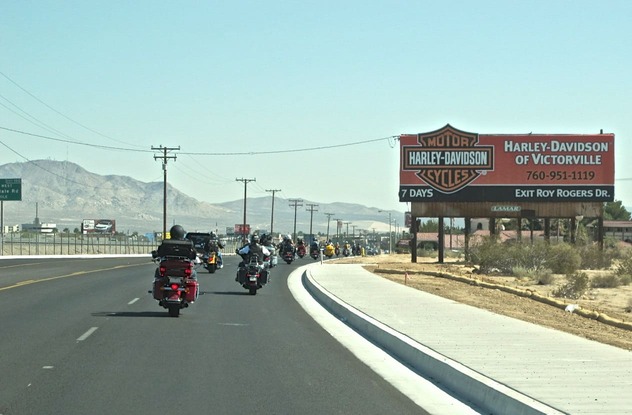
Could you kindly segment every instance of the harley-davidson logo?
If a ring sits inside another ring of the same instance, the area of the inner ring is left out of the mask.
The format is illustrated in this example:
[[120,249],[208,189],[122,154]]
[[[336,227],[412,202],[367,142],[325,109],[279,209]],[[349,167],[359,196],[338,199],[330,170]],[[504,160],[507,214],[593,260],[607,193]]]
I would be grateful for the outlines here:
[[453,193],[461,189],[487,171],[493,170],[494,146],[478,146],[478,134],[457,130],[448,124],[441,129],[433,132],[416,135],[419,146],[402,146],[403,170],[416,171],[416,175],[434,189],[444,193]]

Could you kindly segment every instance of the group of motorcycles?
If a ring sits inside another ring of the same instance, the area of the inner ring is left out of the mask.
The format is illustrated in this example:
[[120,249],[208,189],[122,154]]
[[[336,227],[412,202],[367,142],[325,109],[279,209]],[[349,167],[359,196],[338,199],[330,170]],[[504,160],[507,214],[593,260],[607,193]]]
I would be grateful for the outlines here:
[[[210,273],[214,273],[223,266],[219,249],[214,249],[199,255],[193,259],[187,256],[184,252],[192,247],[190,241],[166,240],[162,243],[167,245],[169,249],[163,251],[159,256],[157,251],[152,251],[152,257],[158,266],[156,270],[152,290],[149,291],[162,307],[168,310],[169,316],[178,317],[181,309],[185,308],[196,301],[199,294],[199,285],[195,273],[196,268],[201,265]],[[271,239],[261,240],[270,254],[261,258],[257,255],[242,255],[243,261],[239,264],[236,281],[252,295],[269,282],[269,270],[277,265],[277,248],[271,243]],[[307,248],[301,240],[297,246],[282,244],[278,247],[281,253],[281,259],[290,265],[297,256],[302,259],[307,253]],[[348,256],[353,253],[350,243],[344,244],[341,251],[339,246],[328,242],[322,250],[323,254],[328,258],[341,255]],[[314,260],[320,257],[321,248],[316,243],[310,247],[310,255]]]

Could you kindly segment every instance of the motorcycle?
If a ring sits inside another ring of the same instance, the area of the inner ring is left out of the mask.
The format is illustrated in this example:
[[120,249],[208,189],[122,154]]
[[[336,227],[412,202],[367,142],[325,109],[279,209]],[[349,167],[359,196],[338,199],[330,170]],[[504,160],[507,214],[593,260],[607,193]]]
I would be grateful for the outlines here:
[[331,244],[327,244],[324,249],[324,255],[328,258],[332,258],[335,252],[335,249],[333,245]]
[[350,245],[348,243],[344,245],[342,252],[343,256],[347,257],[352,254],[351,253]]
[[334,254],[335,252],[336,257],[339,257],[341,252],[340,249],[340,247],[337,243],[335,246]]
[[262,288],[268,281],[268,271],[260,266],[260,263],[257,255],[252,255],[248,263],[243,262],[239,268],[237,274],[237,280],[243,288],[247,289],[250,295],[256,295],[258,289]]
[[268,250],[271,254],[269,256],[265,256],[263,260],[267,267],[268,268],[272,268],[278,265],[278,260],[277,251],[275,247],[271,244],[269,245],[264,245]]
[[303,244],[299,245],[298,244],[297,250],[297,254],[299,258],[303,258],[306,254],[306,249],[305,245],[301,245]]
[[287,264],[291,264],[293,262],[295,255],[294,257],[294,252],[290,249],[288,249],[284,251],[282,255],[283,259]]
[[199,290],[199,284],[192,276],[194,269],[194,261],[185,258],[163,257],[158,257],[153,260],[158,263],[158,268],[153,283],[153,289],[148,292],[153,294],[153,298],[157,300],[159,305],[168,310],[169,316],[174,317],[178,317],[181,309],[185,308],[194,303],[198,296]]
[[205,253],[202,257],[202,261],[205,269],[206,268],[207,269],[209,273],[215,273],[215,272],[218,268],[218,256],[216,252],[212,251],[209,253]]
[[319,258],[320,254],[320,250],[314,247],[313,247],[311,248],[310,249],[310,256],[315,260],[317,260]]

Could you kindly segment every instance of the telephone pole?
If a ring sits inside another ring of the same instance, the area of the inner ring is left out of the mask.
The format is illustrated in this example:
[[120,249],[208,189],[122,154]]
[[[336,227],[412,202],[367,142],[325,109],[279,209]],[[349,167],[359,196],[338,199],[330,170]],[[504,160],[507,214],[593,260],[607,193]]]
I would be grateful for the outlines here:
[[330,224],[331,216],[335,215],[333,214],[335,213],[323,213],[328,217],[327,232],[327,240],[329,240],[329,236]]
[[294,207],[295,214],[294,215],[294,221],[293,236],[293,240],[296,241],[296,229],[297,211],[297,207],[302,207],[303,205],[302,204],[303,200],[301,199],[289,199],[290,205],[290,207]]
[[318,210],[314,208],[320,206],[317,204],[309,204],[308,202],[307,206],[310,206],[306,210],[310,211],[310,234],[312,238],[312,239],[316,239],[313,236],[312,229],[313,217],[313,213]]
[[151,146],[152,151],[158,151],[162,152],[162,155],[154,155],[154,160],[162,159],[163,176],[163,228],[162,237],[163,241],[166,237],[167,209],[167,163],[169,159],[173,159],[175,161],[177,157],[176,155],[166,155],[171,151],[179,151],[181,146],[175,147],[164,147],[161,145],[158,147]]
[[340,218],[334,218],[334,219],[336,222],[336,236],[339,240],[340,238],[340,236],[342,224],[342,219]]
[[266,192],[271,192],[272,194],[272,201],[271,214],[271,218],[270,235],[274,234],[273,233],[274,212],[275,193],[281,191],[281,189],[268,189],[270,190],[266,190]]
[[245,240],[247,235],[246,230],[246,218],[247,196],[247,185],[249,182],[256,181],[256,178],[249,179],[241,178],[236,178],[236,181],[239,181],[244,183],[244,197],[243,218],[243,225],[242,232]]

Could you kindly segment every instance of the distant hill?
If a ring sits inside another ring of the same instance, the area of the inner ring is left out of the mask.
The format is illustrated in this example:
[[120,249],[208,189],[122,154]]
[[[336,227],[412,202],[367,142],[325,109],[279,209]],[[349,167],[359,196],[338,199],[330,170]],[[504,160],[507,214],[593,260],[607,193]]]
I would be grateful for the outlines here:
[[[75,163],[64,161],[37,160],[29,162],[0,165],[0,178],[22,178],[22,201],[8,201],[4,203],[4,225],[10,225],[34,222],[37,212],[40,222],[57,224],[58,229],[67,228],[71,231],[80,226],[82,219],[115,219],[118,232],[149,232],[162,230],[163,182],[142,182],[126,176],[93,174]],[[221,232],[243,221],[243,199],[216,204],[199,201],[168,185],[167,193],[168,205],[168,217],[174,217],[188,230],[206,230],[217,229]],[[314,213],[312,228],[314,232],[327,232],[327,218],[322,212],[336,212],[330,223],[330,235],[336,234],[336,223],[333,218],[340,218],[349,223],[349,234],[354,228],[380,232],[388,231],[388,220],[376,221],[382,214],[377,213],[378,208],[340,202],[325,204],[306,200],[297,212],[297,231],[309,232],[309,212],[304,211],[307,203],[319,203],[318,212]],[[270,230],[272,196],[247,199],[247,220],[253,229]],[[287,200],[276,196],[275,201],[275,215],[274,231],[291,233],[294,226],[294,209]],[[391,211],[401,226],[404,218],[401,212]]]

